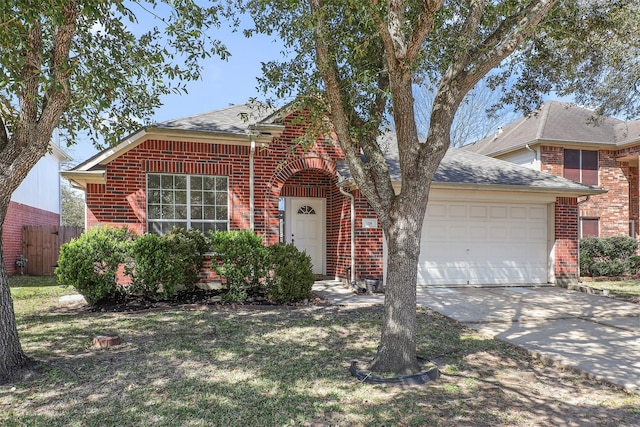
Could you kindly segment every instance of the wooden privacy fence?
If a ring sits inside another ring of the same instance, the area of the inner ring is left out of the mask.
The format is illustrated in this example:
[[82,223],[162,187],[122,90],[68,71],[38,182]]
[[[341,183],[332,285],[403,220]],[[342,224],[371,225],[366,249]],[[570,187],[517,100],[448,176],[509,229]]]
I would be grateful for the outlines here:
[[26,259],[24,270],[25,274],[37,276],[54,274],[55,269],[59,255],[61,245],[68,242],[73,238],[77,237],[83,232],[83,227],[59,226],[23,226],[22,230],[23,254]]

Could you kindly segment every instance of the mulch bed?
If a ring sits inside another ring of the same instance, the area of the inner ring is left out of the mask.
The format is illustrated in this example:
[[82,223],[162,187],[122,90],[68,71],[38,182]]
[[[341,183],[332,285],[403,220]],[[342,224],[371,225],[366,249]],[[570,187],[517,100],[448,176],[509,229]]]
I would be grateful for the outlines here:
[[132,312],[148,310],[172,308],[182,306],[209,306],[232,307],[301,307],[313,305],[326,305],[328,301],[313,292],[310,298],[297,303],[288,304],[276,303],[269,299],[264,291],[250,291],[247,300],[240,302],[236,302],[224,301],[222,297],[223,291],[217,290],[196,289],[191,291],[178,292],[172,299],[156,301],[142,296],[122,296],[116,299],[103,301],[98,304],[86,307],[86,311],[98,313],[111,313]]

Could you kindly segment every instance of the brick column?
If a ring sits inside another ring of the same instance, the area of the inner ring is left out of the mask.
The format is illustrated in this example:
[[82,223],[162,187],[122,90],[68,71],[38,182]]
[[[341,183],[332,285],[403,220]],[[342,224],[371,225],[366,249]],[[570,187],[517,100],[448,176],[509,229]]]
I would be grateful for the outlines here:
[[557,197],[555,205],[555,243],[554,247],[555,261],[554,270],[556,284],[576,283],[579,278],[579,259],[578,236],[578,209],[577,198],[573,197]]

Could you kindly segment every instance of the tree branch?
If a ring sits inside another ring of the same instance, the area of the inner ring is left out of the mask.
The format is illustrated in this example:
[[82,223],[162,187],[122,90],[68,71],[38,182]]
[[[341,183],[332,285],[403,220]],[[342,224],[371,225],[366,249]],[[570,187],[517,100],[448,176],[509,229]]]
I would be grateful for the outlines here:
[[[529,34],[540,22],[554,5],[557,0],[539,0],[532,2],[525,8],[502,23],[497,30],[482,43],[481,48],[472,54],[469,63],[470,67],[466,73],[462,82],[464,87],[472,87],[503,60],[513,53]],[[512,22],[517,20],[517,24]]]
[[[344,93],[336,62],[330,53],[326,23],[322,4],[322,0],[310,0],[309,2],[312,13],[315,17],[315,49],[319,71],[326,85],[326,91],[331,111],[331,121],[354,178],[360,183],[374,183],[371,187],[361,186],[361,191],[366,192],[371,196],[376,196],[377,200],[384,200],[379,193],[379,188],[384,188],[386,192],[392,191],[391,183],[387,173],[383,174],[377,173],[381,169],[365,167],[360,156],[360,147],[365,151],[368,161],[383,165],[386,173],[386,161],[376,141],[378,129],[368,131],[363,141],[354,141],[352,137],[349,119],[349,114],[346,110],[346,97]],[[386,104],[383,93],[387,83],[379,82],[380,91],[372,107],[372,112],[384,111]],[[365,125],[359,118],[353,116],[352,121],[359,121],[358,125]]]
[[74,65],[70,63],[70,53],[72,41],[76,31],[77,25],[77,20],[80,12],[76,0],[71,0],[63,8],[64,21],[57,29],[54,39],[52,50],[52,55],[51,74],[53,77],[53,81],[46,93],[45,101],[42,112],[41,120],[45,125],[50,126],[52,131],[66,107],[70,96],[69,77],[73,71]]
[[408,44],[406,57],[410,61],[415,61],[417,58],[422,48],[427,35],[432,31],[436,12],[442,7],[444,0],[425,0],[425,9],[420,13],[417,26],[414,29],[412,33]]
[[461,28],[460,36],[463,40],[463,43],[454,54],[454,58],[451,64],[455,66],[454,74],[464,70],[469,61],[467,56],[480,24],[486,2],[485,0],[471,0],[470,11]]

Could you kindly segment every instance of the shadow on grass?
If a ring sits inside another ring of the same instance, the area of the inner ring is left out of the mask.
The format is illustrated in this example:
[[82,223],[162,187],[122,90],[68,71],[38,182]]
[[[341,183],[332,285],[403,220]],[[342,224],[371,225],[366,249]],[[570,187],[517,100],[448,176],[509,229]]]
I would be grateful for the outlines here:
[[[4,425],[73,426],[160,425],[164,426],[209,425],[241,426],[410,425],[579,425],[632,425],[640,422],[636,400],[626,402],[626,395],[572,376],[560,379],[556,369],[535,363],[521,350],[483,337],[429,310],[418,312],[419,354],[435,358],[444,374],[438,381],[422,387],[386,388],[362,384],[348,374],[350,360],[372,358],[378,342],[382,310],[376,307],[360,308],[313,307],[299,309],[264,309],[238,308],[181,309],[133,314],[70,314],[42,313],[18,319],[24,351],[44,361],[44,375],[32,381],[0,388],[0,422]],[[91,347],[92,336],[107,332],[120,334],[124,344],[103,351]],[[599,404],[598,395],[609,400],[608,406]],[[586,392],[590,398],[583,401],[576,397]]]

